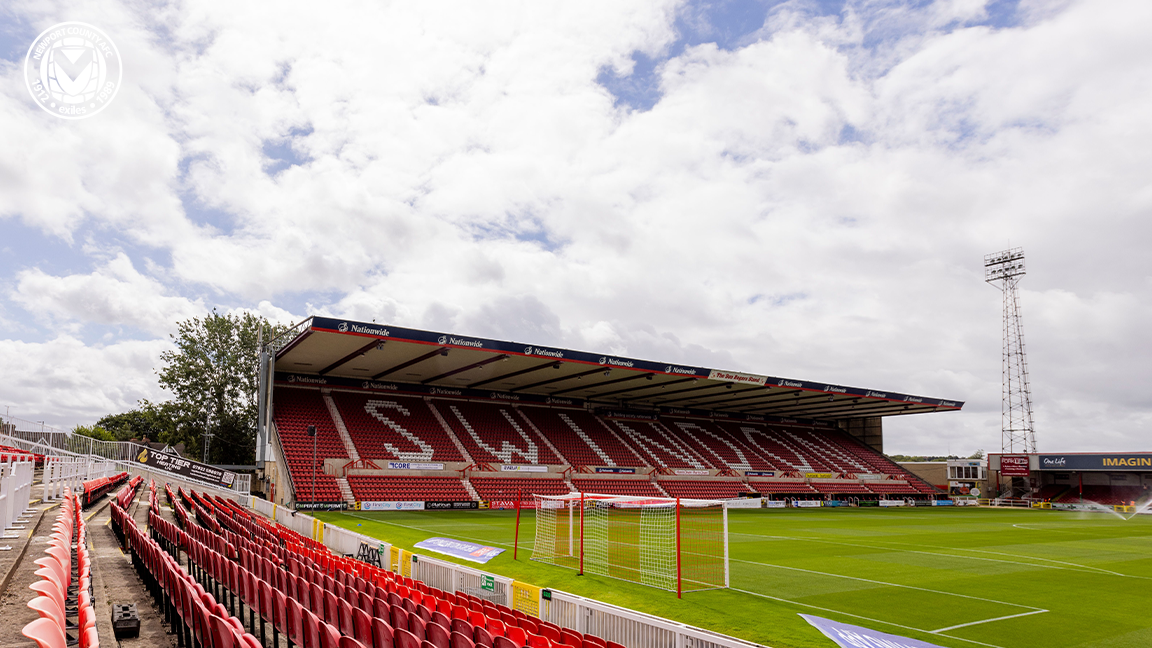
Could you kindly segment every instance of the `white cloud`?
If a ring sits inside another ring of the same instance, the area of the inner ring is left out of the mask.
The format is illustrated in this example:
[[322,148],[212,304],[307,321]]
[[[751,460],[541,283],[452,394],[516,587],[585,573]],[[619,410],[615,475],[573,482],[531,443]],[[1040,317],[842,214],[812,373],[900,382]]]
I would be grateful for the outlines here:
[[0,340],[0,366],[19,370],[20,380],[6,380],[0,387],[0,404],[9,405],[12,416],[29,420],[44,420],[48,425],[68,429],[78,424],[90,425],[106,414],[126,411],[135,407],[140,399],[162,401],[171,397],[158,387],[154,370],[160,366],[160,354],[171,346],[166,340],[124,341],[105,346],[88,345],[71,336],[60,336],[43,343],[27,343],[15,340]]
[[201,302],[167,294],[168,289],[155,279],[139,273],[127,255],[121,253],[87,275],[51,276],[36,268],[19,272],[12,299],[32,313],[49,315],[63,321],[132,327],[157,335],[165,335],[174,331],[177,322],[204,314],[206,309]]

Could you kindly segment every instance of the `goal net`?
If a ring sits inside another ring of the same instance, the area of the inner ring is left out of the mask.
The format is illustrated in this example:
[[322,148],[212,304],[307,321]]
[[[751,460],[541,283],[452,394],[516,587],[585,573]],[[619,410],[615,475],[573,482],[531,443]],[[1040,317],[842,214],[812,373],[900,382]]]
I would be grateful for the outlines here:
[[728,587],[727,516],[723,501],[583,494],[559,496],[536,495],[536,532],[532,560],[579,570],[583,573],[602,575],[678,592]]

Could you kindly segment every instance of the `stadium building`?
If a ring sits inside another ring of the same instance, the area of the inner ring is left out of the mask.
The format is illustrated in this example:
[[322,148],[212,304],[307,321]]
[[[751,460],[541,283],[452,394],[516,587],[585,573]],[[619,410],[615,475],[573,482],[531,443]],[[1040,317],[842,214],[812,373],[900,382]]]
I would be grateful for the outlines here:
[[1075,453],[989,454],[989,468],[995,476],[995,480],[1004,490],[1005,496],[1009,496],[1008,487],[1014,478],[1024,479],[1028,489],[1021,493],[1010,493],[1021,498],[1050,504],[1057,508],[1076,508],[1082,505],[1099,505],[1129,509],[1152,493],[1152,453],[1144,452],[1127,453]]
[[519,497],[528,506],[533,494],[562,495],[574,492],[721,499],[761,495],[774,498],[835,499],[933,498],[941,492],[883,455],[883,418],[890,416],[961,410],[962,402],[885,391],[691,366],[313,316],[273,342],[262,357],[257,462],[272,501],[297,507],[434,508],[511,507]]

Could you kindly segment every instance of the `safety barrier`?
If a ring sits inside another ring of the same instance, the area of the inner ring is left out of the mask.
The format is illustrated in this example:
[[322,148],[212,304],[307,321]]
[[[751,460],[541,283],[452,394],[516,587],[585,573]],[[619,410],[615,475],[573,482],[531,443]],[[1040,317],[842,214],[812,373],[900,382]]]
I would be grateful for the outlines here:
[[[0,433],[0,444],[7,445],[30,452],[56,457],[91,461],[95,467],[106,463],[107,467],[101,469],[100,476],[127,471],[137,472],[144,469],[144,465],[137,461],[137,457],[147,447],[129,442],[107,442],[69,433],[10,430],[6,433]],[[199,488],[222,489],[219,484],[202,482],[184,475],[175,474],[149,467],[149,471],[164,481],[182,481],[194,484]],[[229,491],[238,495],[249,495],[251,475],[238,474]],[[95,477],[98,469],[93,467],[86,479]]]
[[46,502],[53,502],[63,498],[65,488],[76,492],[84,480],[89,478],[90,461],[68,457],[47,457],[45,461],[42,476],[42,482],[44,487],[42,499]]
[[23,514],[31,512],[28,507],[30,500],[34,466],[34,462],[30,460],[11,460],[0,464],[0,525],[5,531],[3,538],[15,538],[19,535],[8,531],[23,530],[25,527],[15,524]]

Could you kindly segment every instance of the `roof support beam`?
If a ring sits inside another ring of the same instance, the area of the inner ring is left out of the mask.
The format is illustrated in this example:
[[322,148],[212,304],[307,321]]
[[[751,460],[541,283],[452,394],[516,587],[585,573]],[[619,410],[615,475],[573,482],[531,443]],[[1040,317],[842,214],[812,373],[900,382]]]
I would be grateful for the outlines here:
[[449,347],[439,347],[439,348],[383,371],[373,376],[371,380],[378,380],[382,377],[408,367],[415,365],[435,356],[444,354],[448,351]]
[[500,354],[447,372],[424,380],[421,384],[428,384],[436,381],[445,378],[477,368],[485,366],[491,363],[501,361],[510,357],[506,354]]
[[516,377],[537,371],[543,369],[553,367],[559,370],[560,366],[560,361],[552,361],[533,367],[513,372],[474,383],[468,386],[474,388],[494,382],[502,381],[507,379]]
[[368,351],[385,342],[381,340],[373,340],[373,341],[340,359],[319,371],[319,375],[325,375],[329,372],[359,356],[363,355]]
[[530,384],[512,388],[508,391],[513,392],[533,388],[572,379],[581,379],[582,377],[602,373],[604,369],[601,367],[583,372],[555,378]]
[[[553,392],[552,395],[557,395],[575,391],[580,391],[588,389],[592,389],[604,386],[641,379],[650,374],[637,374],[630,376],[626,376],[622,378],[606,381],[586,386],[579,386]],[[592,396],[596,398],[601,398],[605,394],[593,394]]]

